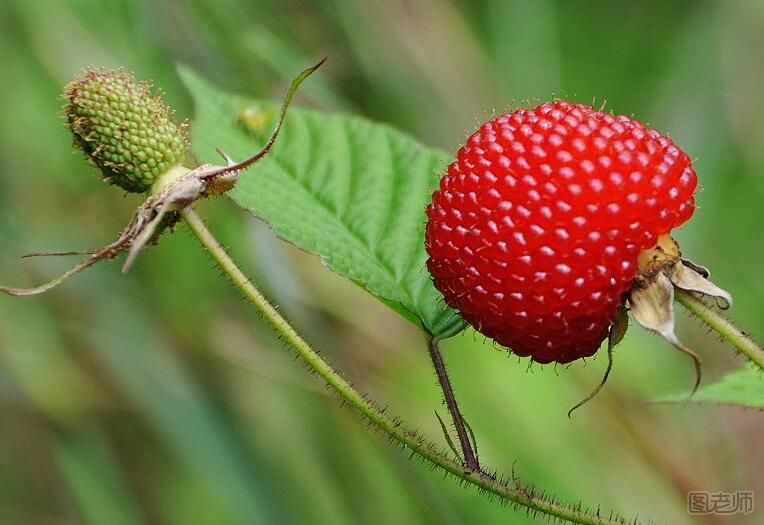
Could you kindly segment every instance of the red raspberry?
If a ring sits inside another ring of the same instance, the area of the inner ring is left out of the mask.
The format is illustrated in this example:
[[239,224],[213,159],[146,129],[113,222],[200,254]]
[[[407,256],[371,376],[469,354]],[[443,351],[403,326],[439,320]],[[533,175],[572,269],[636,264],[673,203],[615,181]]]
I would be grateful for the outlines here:
[[459,151],[427,208],[426,248],[429,256],[427,266],[448,305],[458,310],[473,327],[521,356],[529,356],[538,363],[567,362],[596,353],[636,275],[638,253],[655,246],[657,237],[689,220],[694,210],[693,193],[698,181],[689,157],[668,138],[626,116],[612,116],[583,105],[560,101],[499,116],[482,125]]

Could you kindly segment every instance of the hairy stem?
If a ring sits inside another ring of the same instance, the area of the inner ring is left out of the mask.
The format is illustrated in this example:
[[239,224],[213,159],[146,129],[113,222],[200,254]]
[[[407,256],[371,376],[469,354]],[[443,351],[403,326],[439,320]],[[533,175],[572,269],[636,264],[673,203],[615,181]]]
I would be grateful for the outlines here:
[[468,435],[464,419],[459,409],[455,395],[437,341],[428,336],[427,344],[430,357],[443,393],[446,405],[452,417],[453,422],[460,444],[466,468],[470,470],[480,470],[478,459]]
[[627,524],[626,519],[613,515],[603,515],[586,511],[579,505],[566,505],[549,496],[528,488],[522,487],[511,479],[507,481],[479,469],[475,470],[466,469],[464,465],[445,454],[443,450],[415,432],[405,429],[400,422],[376,406],[360,393],[322,358],[296,331],[243,273],[192,208],[188,207],[180,212],[183,218],[199,241],[229,279],[279,334],[284,340],[309,366],[323,380],[346,402],[392,439],[416,455],[466,483],[515,505],[525,507],[529,512],[542,514],[568,522],[588,525]]
[[689,311],[700,319],[764,372],[764,349],[746,334],[735,326],[715,310],[703,302],[696,294],[676,288],[675,293],[675,299]]

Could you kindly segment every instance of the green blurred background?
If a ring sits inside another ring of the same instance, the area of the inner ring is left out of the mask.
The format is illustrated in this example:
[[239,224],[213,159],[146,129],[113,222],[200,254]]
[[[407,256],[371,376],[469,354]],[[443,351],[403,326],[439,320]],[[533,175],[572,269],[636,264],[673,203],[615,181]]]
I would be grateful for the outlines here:
[[[178,79],[175,64],[187,64],[229,91],[279,98],[292,75],[326,54],[331,60],[306,83],[298,102],[327,110],[352,111],[400,127],[427,143],[453,150],[485,116],[526,100],[564,96],[632,115],[670,133],[695,159],[702,186],[694,220],[677,233],[687,254],[712,268],[717,282],[737,296],[732,317],[755,334],[764,335],[764,233],[764,1],[651,1],[271,0],[116,1],[112,0],[4,0],[0,4],[0,160],[0,283],[19,285],[37,283],[68,266],[70,260],[17,260],[23,252],[95,247],[112,240],[139,201],[101,183],[73,148],[60,116],[60,88],[85,65],[123,66],[161,87],[182,118],[192,117],[190,98]],[[301,366],[231,288],[183,228],[141,257],[131,274],[121,277],[118,262],[102,264],[45,296],[29,299],[0,298],[0,524],[388,524],[535,523],[533,519],[460,487],[375,434]],[[443,345],[463,409],[477,434],[482,461],[564,498],[668,523],[762,523],[755,516],[689,517],[685,511],[687,490],[753,490],[764,499],[764,420],[759,412],[720,407],[647,405],[646,399],[689,389],[693,372],[689,360],[635,327],[617,353],[616,367],[604,392],[569,421],[565,412],[597,383],[605,365],[604,356],[568,367],[529,367],[469,331]],[[417,331],[354,286],[322,269],[318,260],[272,238],[268,229],[222,198],[201,207],[213,228],[287,315],[358,386],[433,439],[444,442],[433,409],[444,410]],[[681,314],[679,334],[704,356],[706,383],[741,364],[731,350]]]

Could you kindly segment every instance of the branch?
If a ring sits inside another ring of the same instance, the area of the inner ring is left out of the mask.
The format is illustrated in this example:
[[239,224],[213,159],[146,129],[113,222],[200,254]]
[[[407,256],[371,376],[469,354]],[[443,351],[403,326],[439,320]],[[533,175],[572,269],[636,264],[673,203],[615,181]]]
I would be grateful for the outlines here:
[[444,400],[449,411],[459,440],[466,468],[470,470],[479,470],[479,465],[478,458],[468,435],[464,419],[459,409],[455,395],[437,341],[428,336],[427,341],[428,351],[440,385],[444,396]]
[[728,320],[701,300],[696,294],[677,288],[675,292],[676,300],[690,312],[699,318],[764,372],[764,349],[755,342],[746,334],[735,326]]
[[511,477],[508,481],[481,470],[470,470],[444,453],[441,449],[415,432],[405,429],[399,421],[378,408],[352,386],[317,353],[278,312],[275,308],[243,273],[192,208],[188,207],[180,212],[183,218],[199,241],[230,280],[309,367],[320,377],[345,401],[366,418],[376,427],[402,446],[433,465],[486,493],[496,496],[508,503],[524,507],[532,514],[540,513],[551,519],[586,525],[627,524],[626,520],[613,514],[601,516],[599,510],[595,513],[582,509],[580,505],[566,505],[533,489],[520,486]]

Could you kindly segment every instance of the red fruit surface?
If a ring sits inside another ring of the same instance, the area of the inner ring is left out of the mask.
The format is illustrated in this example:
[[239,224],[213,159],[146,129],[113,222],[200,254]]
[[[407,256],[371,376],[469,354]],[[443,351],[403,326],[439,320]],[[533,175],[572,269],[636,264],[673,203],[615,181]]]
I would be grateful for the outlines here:
[[427,209],[426,249],[429,256],[427,267],[447,304],[458,311],[473,327],[521,356],[529,356],[538,363],[567,362],[596,353],[635,278],[638,252],[656,245],[656,238],[688,220],[694,211],[693,193],[698,182],[689,157],[668,138],[630,118],[602,113],[588,106],[559,101],[498,116],[482,125],[460,150],[444,176]]

